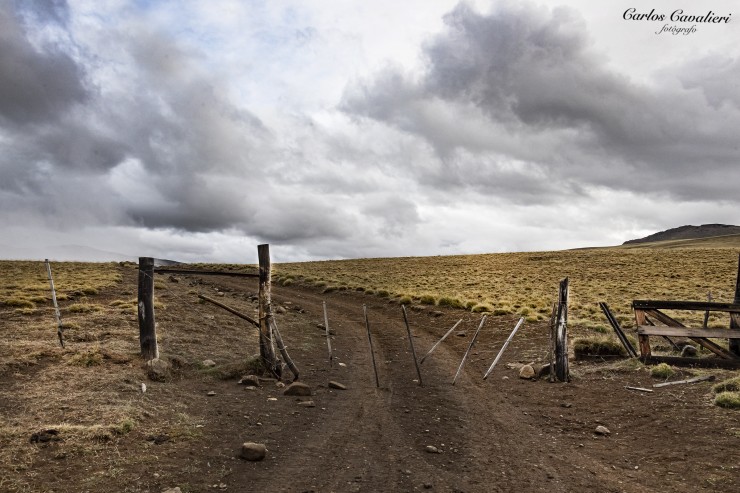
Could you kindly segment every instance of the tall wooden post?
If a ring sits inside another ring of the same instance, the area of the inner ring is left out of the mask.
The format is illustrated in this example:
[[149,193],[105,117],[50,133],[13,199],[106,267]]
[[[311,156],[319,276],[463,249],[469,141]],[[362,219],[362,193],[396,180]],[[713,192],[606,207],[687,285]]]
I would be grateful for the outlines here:
[[271,299],[271,265],[269,249],[269,244],[258,245],[259,277],[259,290],[258,294],[259,304],[259,326],[260,334],[259,338],[260,354],[264,366],[267,369],[274,372],[277,368],[275,351],[271,331],[271,320],[272,316]]
[[559,297],[556,320],[555,339],[555,375],[558,380],[562,382],[569,381],[568,347],[567,326],[568,307],[569,281],[567,277],[560,282],[559,291]]
[[153,299],[154,287],[154,259],[149,257],[139,257],[139,264],[138,287],[138,317],[140,336],[141,355],[146,360],[156,359],[159,355],[156,336]]
[[[733,304],[740,304],[740,255],[739,253],[738,262],[738,272],[736,280],[736,286]],[[729,339],[729,351],[735,355],[740,356],[740,340],[736,339]],[[733,329],[740,329],[740,314],[736,313],[731,313],[730,328]]]

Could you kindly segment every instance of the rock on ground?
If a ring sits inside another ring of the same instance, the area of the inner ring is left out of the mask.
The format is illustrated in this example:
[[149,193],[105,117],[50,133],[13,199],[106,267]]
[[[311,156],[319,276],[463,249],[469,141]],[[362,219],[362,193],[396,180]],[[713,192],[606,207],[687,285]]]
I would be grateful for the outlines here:
[[166,361],[158,358],[150,360],[146,363],[147,374],[148,378],[153,381],[163,381],[167,379],[170,375],[171,364]]
[[596,427],[595,432],[597,435],[607,436],[611,433],[609,429],[602,425],[600,425]]
[[240,458],[250,461],[260,461],[264,459],[266,455],[266,448],[264,444],[257,443],[251,442],[245,442],[242,446],[240,454]]
[[530,365],[526,365],[522,366],[519,372],[519,377],[525,379],[530,379],[534,378],[536,374],[532,366]]
[[202,366],[205,368],[211,368],[216,366],[216,364],[213,360],[207,359],[203,361],[202,362]]
[[311,389],[308,385],[301,382],[294,382],[285,388],[284,395],[293,396],[311,396]]
[[329,381],[328,386],[329,388],[342,390],[346,390],[346,386],[338,382],[334,381]]
[[261,386],[259,378],[255,375],[246,375],[241,378],[241,380],[237,383],[250,387],[259,387]]
[[179,487],[175,487],[173,488],[169,488],[163,491],[162,493],[182,493],[181,489]]

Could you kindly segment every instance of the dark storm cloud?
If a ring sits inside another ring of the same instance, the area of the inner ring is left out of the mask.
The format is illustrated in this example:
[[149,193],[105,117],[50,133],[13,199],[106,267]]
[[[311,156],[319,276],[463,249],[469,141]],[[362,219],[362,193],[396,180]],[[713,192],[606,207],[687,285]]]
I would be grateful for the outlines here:
[[548,202],[565,192],[583,194],[594,186],[671,195],[683,199],[713,198],[740,201],[730,182],[739,180],[736,129],[740,123],[737,86],[738,60],[701,60],[665,73],[661,84],[649,85],[631,81],[628,74],[613,73],[592,49],[585,24],[578,14],[569,9],[522,6],[502,8],[489,15],[480,15],[462,3],[445,17],[446,30],[424,46],[427,68],[422,78],[414,78],[392,67],[360,86],[347,89],[342,108],[349,113],[371,118],[422,138],[435,150],[440,166],[418,165],[419,173],[429,185],[442,189],[454,186],[475,188],[516,201]]
[[48,122],[56,119],[73,105],[87,100],[88,92],[83,81],[84,75],[83,71],[68,54],[53,45],[36,47],[28,39],[20,14],[12,8],[13,3],[8,0],[2,0],[0,4],[0,125],[17,125]]

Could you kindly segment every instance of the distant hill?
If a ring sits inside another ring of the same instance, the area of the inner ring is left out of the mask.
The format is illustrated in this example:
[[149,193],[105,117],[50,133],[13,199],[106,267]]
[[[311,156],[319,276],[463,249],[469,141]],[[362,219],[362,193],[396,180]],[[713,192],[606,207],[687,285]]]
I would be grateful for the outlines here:
[[627,245],[668,241],[696,239],[718,237],[732,235],[740,235],[740,226],[720,224],[705,224],[700,226],[686,225],[652,234],[643,238],[625,241],[622,245]]

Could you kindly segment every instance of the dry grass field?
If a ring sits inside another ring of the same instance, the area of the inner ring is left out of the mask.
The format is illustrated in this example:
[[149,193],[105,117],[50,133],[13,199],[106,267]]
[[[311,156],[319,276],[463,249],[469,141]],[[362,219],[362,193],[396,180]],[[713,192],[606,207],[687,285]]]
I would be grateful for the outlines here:
[[[635,299],[705,300],[710,290],[714,301],[731,302],[734,296],[740,238],[734,237],[733,243],[724,238],[718,240],[685,240],[681,242],[666,242],[665,249],[659,244],[610,248],[600,248],[562,251],[409,258],[347,260],[280,264],[275,271],[281,283],[303,282],[318,285],[326,291],[341,290],[355,290],[412,303],[430,304],[463,308],[477,312],[489,312],[496,316],[515,314],[525,316],[530,323],[548,319],[557,296],[558,281],[567,276],[570,280],[569,322],[572,327],[604,333],[611,332],[597,302],[607,302],[623,327],[635,325],[630,303]],[[709,327],[727,327],[729,316],[711,315]],[[678,314],[679,319],[692,323],[700,322],[701,314]]]

